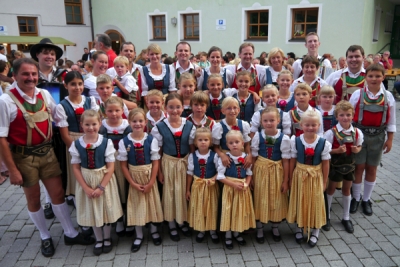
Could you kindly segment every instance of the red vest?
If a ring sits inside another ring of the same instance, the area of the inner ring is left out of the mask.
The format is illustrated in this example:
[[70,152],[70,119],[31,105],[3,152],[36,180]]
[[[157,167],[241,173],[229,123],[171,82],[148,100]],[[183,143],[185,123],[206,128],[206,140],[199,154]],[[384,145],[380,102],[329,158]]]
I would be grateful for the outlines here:
[[[23,146],[27,146],[27,126],[21,110],[17,106],[17,115],[14,121],[10,123],[9,132],[7,139],[8,142],[13,145]],[[40,93],[36,95],[36,104],[30,104],[24,100],[15,88],[10,90],[10,91],[19,101],[25,108],[29,114],[33,114],[39,111],[43,111],[47,112],[47,108],[42,97]],[[34,127],[32,130],[32,146],[41,145],[45,140],[37,131]],[[37,126],[43,133],[46,137],[48,134],[48,130],[49,124],[48,120],[44,120],[46,121],[36,123]],[[36,112],[31,111],[36,109]]]
[[[254,81],[253,84],[250,85],[249,90],[258,94],[260,94],[259,93],[261,86],[258,77],[257,71],[255,67],[253,68],[251,73],[254,77],[253,76]],[[236,83],[236,79],[237,67],[236,67],[234,80],[232,84],[232,88],[236,88],[237,89],[238,87]]]
[[[374,112],[368,111],[364,109],[363,112],[363,118],[361,122],[358,121],[359,114],[360,110],[360,101],[364,101],[365,106],[366,105],[375,105],[384,106],[384,94],[380,95],[383,96],[381,100],[377,103],[369,103],[368,100],[370,100],[368,97],[367,93],[365,91],[365,96],[363,100],[362,98],[363,95],[361,91],[360,94],[360,99],[359,99],[355,108],[355,112],[354,116],[353,121],[362,125],[365,126],[380,127],[382,122],[383,112]],[[387,125],[390,115],[390,109],[388,105],[388,107],[386,116],[386,120],[385,124]],[[361,90],[365,90],[367,89],[363,89]]]
[[309,102],[309,105],[315,108],[317,105],[317,98],[320,91],[320,83],[318,79],[311,88],[312,88],[311,98]]
[[[347,155],[351,155],[351,147],[358,139],[358,133],[357,128],[354,127],[355,132],[354,139],[352,143],[344,143],[346,146],[346,153]],[[334,132],[338,130],[337,129],[335,125],[331,130],[332,130],[333,134],[333,138],[332,149],[336,149],[341,146],[340,145],[340,144],[337,138],[337,137]]]
[[[357,78],[351,78],[348,76],[348,72],[346,72],[347,86],[349,88],[354,87],[358,87],[362,88],[364,87],[365,77],[365,73],[362,72]],[[336,98],[335,103],[338,103],[342,98],[343,82],[342,75],[341,75],[339,80],[337,82],[334,87],[336,94]],[[348,99],[344,99],[346,100],[349,100],[351,95],[350,93]]]

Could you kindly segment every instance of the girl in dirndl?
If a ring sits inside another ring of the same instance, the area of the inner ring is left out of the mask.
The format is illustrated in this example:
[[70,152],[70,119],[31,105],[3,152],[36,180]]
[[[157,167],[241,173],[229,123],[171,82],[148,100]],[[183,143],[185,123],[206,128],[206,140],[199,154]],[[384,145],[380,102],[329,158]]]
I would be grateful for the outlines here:
[[112,141],[104,137],[98,133],[101,123],[99,113],[93,110],[86,110],[81,117],[81,126],[84,132],[84,135],[72,143],[70,149],[73,171],[77,181],[75,190],[76,202],[76,211],[78,224],[85,227],[92,227],[96,238],[96,243],[94,247],[93,254],[98,255],[112,251],[111,227],[111,223],[115,223],[123,214],[118,192],[118,187],[114,173],[115,150]]
[[287,222],[292,223],[297,222],[297,227],[295,237],[297,243],[302,243],[303,239],[303,228],[308,230],[308,243],[310,247],[314,247],[318,240],[319,231],[322,226],[326,224],[326,215],[324,201],[324,191],[326,188],[328,178],[331,144],[317,134],[320,126],[320,116],[318,112],[313,110],[308,110],[301,116],[300,125],[304,133],[297,137],[292,135],[291,142],[291,154],[289,174],[290,195],[289,210],[287,216]]
[[130,185],[127,203],[127,226],[135,226],[136,236],[131,248],[131,252],[136,252],[140,249],[143,239],[143,228],[148,222],[150,225],[150,231],[153,242],[156,246],[160,245],[162,241],[157,229],[156,223],[163,222],[163,213],[157,183],[155,182],[159,167],[159,158],[160,160],[158,141],[144,131],[146,124],[146,116],[144,110],[139,107],[130,111],[129,116],[129,122],[132,129],[132,133],[122,139],[119,143],[119,149],[117,159],[120,160],[123,173]]
[[278,228],[280,222],[286,218],[288,207],[288,194],[290,147],[290,138],[277,128],[280,120],[280,115],[278,109],[272,106],[269,106],[262,111],[260,121],[263,129],[254,135],[251,146],[253,157],[253,162],[254,208],[257,228],[256,241],[261,244],[264,243],[263,225],[272,222],[272,237],[275,242],[279,242],[281,238]]
[[192,236],[187,223],[187,203],[185,195],[186,191],[186,183],[187,161],[190,152],[194,151],[193,142],[196,128],[192,123],[185,118],[180,117],[183,111],[183,100],[181,95],[173,92],[168,95],[165,101],[165,107],[168,117],[155,125],[151,133],[153,137],[157,139],[160,149],[163,153],[161,163],[161,167],[158,174],[158,179],[163,185],[162,202],[164,215],[164,219],[169,223],[169,234],[172,241],[179,241],[180,237],[176,228],[176,223],[178,223],[179,228],[185,236]]
[[196,242],[201,243],[204,239],[205,235],[205,231],[210,231],[210,235],[213,243],[219,243],[219,238],[216,232],[217,226],[219,188],[216,182],[216,178],[218,162],[218,155],[210,149],[212,142],[211,132],[209,128],[205,127],[200,127],[196,131],[194,143],[197,148],[195,152],[190,154],[188,160],[187,183],[186,198],[189,202],[188,217],[188,223],[193,229],[199,232],[196,238]]

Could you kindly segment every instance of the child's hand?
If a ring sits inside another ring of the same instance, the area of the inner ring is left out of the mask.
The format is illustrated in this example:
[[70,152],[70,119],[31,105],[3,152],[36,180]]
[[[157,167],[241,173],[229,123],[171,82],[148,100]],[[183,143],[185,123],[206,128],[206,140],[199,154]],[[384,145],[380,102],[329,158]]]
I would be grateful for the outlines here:
[[198,79],[200,77],[202,73],[202,69],[200,68],[196,68],[195,71],[195,75]]
[[143,190],[142,186],[140,184],[133,182],[134,183],[130,185],[136,190],[142,192]]
[[258,104],[260,102],[261,98],[256,94],[253,95],[254,104]]
[[87,189],[84,189],[84,191],[87,196],[87,197],[91,199],[94,191],[92,188],[88,187]]
[[244,188],[244,184],[242,183],[235,183],[233,187],[237,190],[243,190]]
[[97,198],[99,197],[104,193],[101,189],[97,188],[93,191],[92,196],[93,198]]
[[338,153],[346,153],[346,147],[344,144],[340,146],[337,148]]
[[143,194],[144,193],[145,194],[150,192],[153,186],[153,185],[148,184],[144,186],[141,186]]
[[383,154],[389,153],[391,151],[392,145],[392,140],[387,140],[384,145],[383,148],[383,152],[384,150]]
[[231,158],[229,157],[225,154],[224,154],[222,155],[221,156],[221,160],[224,167],[229,167],[231,162]]
[[246,169],[250,168],[252,164],[252,158],[251,154],[248,154],[245,159],[245,163],[244,163],[243,167]]
[[359,153],[362,147],[360,146],[351,146],[351,149],[352,153],[356,153],[355,154]]
[[161,172],[160,174],[159,172],[158,179],[161,184],[164,184],[164,176]]
[[189,201],[190,201],[190,191],[187,191],[186,194],[186,200]]
[[283,180],[281,187],[281,192],[282,194],[286,194],[289,188],[289,183],[284,181]]

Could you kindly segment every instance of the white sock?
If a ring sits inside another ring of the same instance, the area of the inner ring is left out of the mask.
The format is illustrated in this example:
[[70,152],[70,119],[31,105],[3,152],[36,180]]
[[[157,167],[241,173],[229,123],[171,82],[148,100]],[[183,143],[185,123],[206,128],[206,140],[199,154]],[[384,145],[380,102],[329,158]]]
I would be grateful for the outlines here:
[[[151,233],[153,238],[159,238],[160,236],[158,232],[157,226],[151,223],[150,224],[150,233]],[[152,234],[156,232],[157,232],[156,234]]]
[[[111,235],[111,224],[107,225],[104,225],[103,228],[103,233],[104,239],[110,239]],[[104,245],[107,246],[111,245],[111,242],[109,241],[104,241]]]
[[[317,240],[318,236],[319,236],[320,229],[313,229],[312,231],[312,235],[315,235],[313,236],[312,237],[311,235],[310,240],[315,243],[319,240]],[[316,236],[317,238],[313,237]]]
[[43,186],[43,188],[45,195],[45,199],[46,203],[52,203],[50,196],[45,186]]
[[353,183],[352,186],[352,194],[353,192],[352,197],[357,201],[359,201],[361,197],[361,185],[362,185],[361,183],[357,184]]
[[200,238],[203,238],[205,236],[205,232],[204,231],[200,231],[197,236]]
[[297,237],[295,238],[303,238],[303,229],[298,227],[297,227],[295,236]]
[[328,213],[328,217],[330,220],[330,211],[333,198],[333,195],[331,195],[327,194],[328,210],[326,212]]
[[65,201],[64,203],[57,205],[53,204],[53,212],[60,222],[64,230],[64,234],[68,237],[72,238],[76,237],[79,233],[78,232],[73,226],[69,211],[68,205],[67,205]]
[[[169,228],[171,229],[176,228],[176,226],[175,221],[169,221],[168,224],[169,224]],[[177,231],[175,230],[174,230],[170,233],[173,235],[177,235]]]
[[343,220],[349,220],[350,218],[349,210],[350,208],[351,198],[350,194],[349,196],[344,196],[343,194],[342,198],[343,212]]
[[116,232],[120,232],[124,231],[125,228],[124,225],[123,217],[122,217],[119,219],[118,220],[116,224]]
[[371,194],[372,196],[373,189],[375,185],[376,182],[369,182],[365,180],[364,181],[364,190],[363,201],[367,201],[370,200]]
[[277,236],[278,235],[280,235],[278,226],[279,226],[280,223],[272,223],[272,230],[273,234]]
[[[103,231],[102,227],[97,227],[93,226],[92,228],[95,236],[96,237],[96,241],[103,241]],[[96,247],[102,247],[103,244],[101,243],[99,243],[94,246]]]
[[[136,234],[136,238],[144,239],[143,238],[143,226],[135,226]],[[134,244],[137,245],[141,244],[142,240],[135,239]]]
[[47,228],[43,210],[43,209],[40,205],[40,209],[38,211],[34,212],[28,211],[28,213],[31,219],[35,225],[38,229],[42,240],[47,239],[51,237],[50,233]]
[[234,230],[233,235],[237,240],[241,241],[244,239],[240,236],[239,235],[240,233],[236,231],[235,232]]
[[263,233],[263,226],[261,222],[260,221],[256,221],[257,232],[257,236],[258,238],[262,238],[264,236]]
[[213,236],[211,237],[215,239],[219,237],[218,236],[215,230],[210,230],[210,235]]
[[[227,239],[231,239],[232,237],[232,232],[231,231],[227,231],[225,234],[225,238]],[[225,240],[226,244],[232,244],[232,240],[226,240],[226,242]]]

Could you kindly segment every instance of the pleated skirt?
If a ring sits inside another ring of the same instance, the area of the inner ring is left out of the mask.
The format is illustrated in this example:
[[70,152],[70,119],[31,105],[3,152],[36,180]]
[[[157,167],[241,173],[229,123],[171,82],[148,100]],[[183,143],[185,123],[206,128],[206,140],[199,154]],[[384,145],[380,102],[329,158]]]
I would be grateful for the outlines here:
[[[71,161],[71,156],[67,147],[66,152],[67,172],[67,182],[65,194],[67,196],[71,195],[75,195],[76,179],[73,172]],[[83,133],[81,133],[69,132],[69,135],[73,141],[74,141],[78,139],[82,136],[83,136]]]

